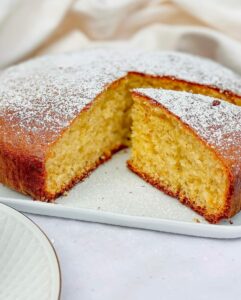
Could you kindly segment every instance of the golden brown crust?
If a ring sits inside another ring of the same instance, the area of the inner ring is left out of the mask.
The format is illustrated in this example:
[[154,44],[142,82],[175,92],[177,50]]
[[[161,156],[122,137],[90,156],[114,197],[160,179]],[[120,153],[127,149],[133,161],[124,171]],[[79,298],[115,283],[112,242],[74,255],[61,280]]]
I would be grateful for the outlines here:
[[107,153],[101,156],[98,162],[97,162],[83,173],[79,176],[74,178],[70,183],[61,189],[61,191],[55,194],[51,194],[46,191],[45,186],[45,179],[46,177],[44,160],[31,156],[26,156],[22,153],[23,154],[15,154],[10,151],[1,149],[0,152],[0,181],[4,184],[17,191],[27,195],[30,195],[33,199],[48,202],[50,202],[62,195],[69,190],[77,183],[84,180],[86,178],[99,166],[111,158],[113,154],[122,149],[127,147],[124,145],[118,145]]
[[39,158],[20,150],[18,151],[13,150],[9,147],[2,147],[0,150],[0,181],[4,184],[15,190],[25,194],[31,195],[34,198],[36,194],[40,200],[44,196],[45,173],[45,168],[44,161]]
[[221,219],[230,217],[231,215],[228,214],[227,210],[229,210],[230,206],[230,194],[228,194],[225,209],[219,214],[212,215],[208,214],[205,208],[195,205],[196,204],[186,197],[182,196],[179,192],[174,192],[171,188],[152,178],[148,175],[142,172],[132,165],[131,161],[128,161],[127,164],[128,168],[133,172],[150,184],[166,194],[172,197],[179,199],[180,202],[185,205],[189,207],[201,215],[209,222],[214,224],[219,222]]

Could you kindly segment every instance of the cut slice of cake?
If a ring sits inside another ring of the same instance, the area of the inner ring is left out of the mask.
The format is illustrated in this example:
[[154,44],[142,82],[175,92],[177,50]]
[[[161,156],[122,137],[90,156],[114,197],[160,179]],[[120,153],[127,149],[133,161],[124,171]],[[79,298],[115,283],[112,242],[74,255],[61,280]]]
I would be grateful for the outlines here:
[[134,101],[132,112],[133,123],[132,128],[132,142],[131,157],[128,163],[129,168],[145,180],[166,193],[177,198],[182,202],[204,216],[209,222],[216,223],[221,219],[231,217],[240,210],[241,200],[241,110],[238,106],[210,97],[192,94],[185,92],[170,91],[159,89],[135,89],[132,94]]

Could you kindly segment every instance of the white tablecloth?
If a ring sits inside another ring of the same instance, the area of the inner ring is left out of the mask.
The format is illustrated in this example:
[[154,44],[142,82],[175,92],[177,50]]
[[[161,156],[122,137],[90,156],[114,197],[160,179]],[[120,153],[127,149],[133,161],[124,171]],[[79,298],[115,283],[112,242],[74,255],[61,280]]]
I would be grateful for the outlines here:
[[62,273],[62,300],[140,300],[144,299],[159,300],[189,299],[202,300],[217,299],[221,300],[234,299],[240,299],[241,291],[240,279],[241,275],[241,239],[231,240],[220,240],[192,237],[142,230],[133,229],[69,220],[30,215],[27,215],[44,230],[52,241],[59,257]]

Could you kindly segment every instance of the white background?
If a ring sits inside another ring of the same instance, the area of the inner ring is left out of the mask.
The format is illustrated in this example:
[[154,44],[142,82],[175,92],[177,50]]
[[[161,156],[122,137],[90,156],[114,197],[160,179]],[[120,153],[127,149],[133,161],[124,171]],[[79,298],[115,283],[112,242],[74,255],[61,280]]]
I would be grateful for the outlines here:
[[131,229],[71,220],[64,220],[53,218],[28,215],[34,221],[47,233],[57,251],[61,266],[63,283],[62,290],[62,299],[67,300],[100,300],[114,299],[118,300],[149,299],[156,300],[193,299],[200,300],[218,299],[222,300],[233,299],[240,299],[241,289],[240,279],[241,275],[241,240],[222,240],[184,236],[136,229]]

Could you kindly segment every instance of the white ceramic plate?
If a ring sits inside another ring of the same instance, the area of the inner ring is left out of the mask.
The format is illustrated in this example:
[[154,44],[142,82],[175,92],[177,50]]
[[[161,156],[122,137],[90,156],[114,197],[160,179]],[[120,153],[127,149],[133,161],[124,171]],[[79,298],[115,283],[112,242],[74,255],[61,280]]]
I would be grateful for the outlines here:
[[208,224],[205,220],[190,209],[181,204],[176,200],[166,195],[145,182],[126,168],[126,161],[129,156],[127,149],[115,154],[112,159],[93,172],[84,182],[80,183],[71,190],[68,195],[60,198],[53,204],[34,201],[28,197],[15,192],[3,186],[0,186],[0,202],[5,203],[21,211],[33,213],[102,223],[155,230],[169,232],[200,236],[220,238],[232,238],[241,237],[241,213],[232,219],[233,225],[228,221],[224,221],[218,225]]
[[60,271],[58,261],[54,250],[47,238],[39,228],[31,221],[23,215],[16,211],[0,203],[0,299],[3,300],[57,300],[60,296]]

